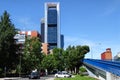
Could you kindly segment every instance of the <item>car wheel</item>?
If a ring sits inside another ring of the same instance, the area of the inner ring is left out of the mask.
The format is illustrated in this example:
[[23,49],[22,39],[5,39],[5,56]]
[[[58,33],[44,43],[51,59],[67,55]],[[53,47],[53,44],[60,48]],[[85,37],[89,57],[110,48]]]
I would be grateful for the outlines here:
[[37,78],[40,79],[40,77]]

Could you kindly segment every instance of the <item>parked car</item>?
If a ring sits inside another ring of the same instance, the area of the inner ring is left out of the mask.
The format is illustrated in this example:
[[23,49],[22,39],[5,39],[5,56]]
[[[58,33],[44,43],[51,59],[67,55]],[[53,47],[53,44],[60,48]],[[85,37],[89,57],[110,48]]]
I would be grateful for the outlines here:
[[29,79],[40,79],[40,73],[38,72],[31,72],[30,76],[29,74]]
[[40,76],[45,76],[45,72],[40,72]]
[[54,77],[71,77],[72,75],[65,71],[60,71],[54,75],[56,76]]

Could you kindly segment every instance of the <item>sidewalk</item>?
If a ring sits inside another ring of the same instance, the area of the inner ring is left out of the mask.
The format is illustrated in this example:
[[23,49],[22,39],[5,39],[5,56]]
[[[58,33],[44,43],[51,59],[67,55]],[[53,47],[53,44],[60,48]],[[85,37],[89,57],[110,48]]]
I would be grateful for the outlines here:
[[50,78],[48,79],[44,79],[47,80],[54,80],[56,78]]
[[0,78],[0,80],[17,80],[19,78]]

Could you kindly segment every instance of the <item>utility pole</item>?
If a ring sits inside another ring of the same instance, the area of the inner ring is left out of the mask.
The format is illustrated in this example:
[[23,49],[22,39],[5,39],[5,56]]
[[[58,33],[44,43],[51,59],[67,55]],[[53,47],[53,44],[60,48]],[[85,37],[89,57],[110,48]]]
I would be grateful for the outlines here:
[[19,53],[20,55],[19,66],[20,64],[19,69],[19,77],[21,77],[21,53]]

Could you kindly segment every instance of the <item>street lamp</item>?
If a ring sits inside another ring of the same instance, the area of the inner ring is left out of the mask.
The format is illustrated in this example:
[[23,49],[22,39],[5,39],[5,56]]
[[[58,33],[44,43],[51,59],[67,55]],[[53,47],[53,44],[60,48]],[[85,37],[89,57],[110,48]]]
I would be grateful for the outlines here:
[[21,77],[21,58],[23,53],[22,50],[22,44],[19,44],[19,52],[18,50],[19,58],[19,77]]
[[23,45],[25,41],[25,33],[19,34],[19,33],[15,35],[14,39],[16,40],[16,44],[18,45],[18,51],[15,53],[19,55],[19,62],[18,60],[19,64],[19,78],[21,75],[21,59],[23,52]]
[[90,52],[89,53],[89,58],[93,59],[93,54],[92,49],[93,45],[89,45]]
[[93,59],[92,47],[90,49],[91,55],[91,59]]
[[6,67],[5,65],[4,70],[5,75],[4,75],[6,78]]
[[18,64],[18,68],[17,66],[19,73],[19,78],[21,75],[20,76],[21,72],[21,53],[19,49],[16,53],[17,55],[18,53],[18,60],[19,58]]
[[[93,59],[93,48],[92,47],[96,48],[97,47],[98,49],[98,45],[102,45],[100,44],[102,43],[96,43],[95,46],[91,46],[90,49],[91,55],[91,59]],[[99,47],[100,47],[101,46],[99,46]]]
[[21,53],[19,53],[20,57],[19,64],[19,77],[21,77]]

